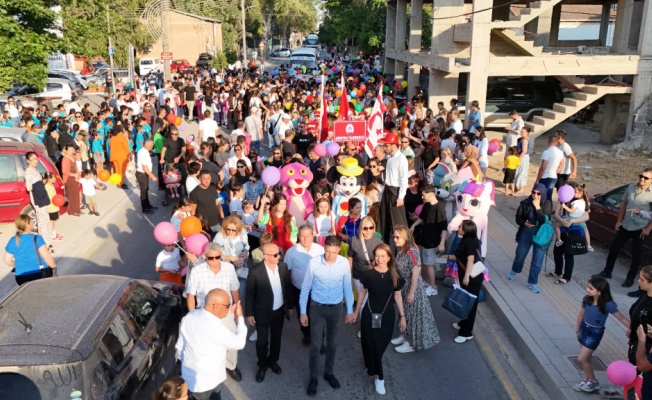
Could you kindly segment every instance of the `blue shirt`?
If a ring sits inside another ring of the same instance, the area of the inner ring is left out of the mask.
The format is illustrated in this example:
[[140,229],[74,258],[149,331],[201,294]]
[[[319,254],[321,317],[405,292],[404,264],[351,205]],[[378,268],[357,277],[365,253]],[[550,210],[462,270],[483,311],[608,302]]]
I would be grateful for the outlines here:
[[301,314],[306,314],[307,303],[309,294],[313,301],[322,304],[340,304],[345,297],[346,301],[347,313],[349,314],[353,312],[353,302],[354,298],[352,289],[351,276],[351,272],[348,260],[338,254],[336,260],[332,265],[326,264],[323,255],[311,259],[301,288],[300,305]]
[[0,120],[0,127],[10,127],[11,129],[12,125],[10,118],[9,120],[8,118],[5,122],[1,122]]
[[36,247],[40,248],[46,244],[42,236],[31,233],[25,233],[20,235],[20,245],[17,245],[15,236],[12,236],[5,247],[6,252],[14,256],[15,264],[15,275],[19,276],[39,272],[41,263],[45,268],[45,262],[42,258],[40,263],[34,245],[34,237],[36,236]]
[[602,313],[597,305],[591,305],[581,304],[585,312],[583,320],[584,322],[593,327],[604,327],[609,314],[613,314],[618,312],[618,309],[616,305],[613,301],[608,301],[605,305],[605,309],[606,313]]
[[91,152],[94,153],[92,154],[97,153],[103,156],[104,152],[102,145],[102,140],[100,139],[94,139],[91,146]]
[[141,133],[136,133],[135,140],[136,152],[143,148],[144,144],[144,139],[142,131]]

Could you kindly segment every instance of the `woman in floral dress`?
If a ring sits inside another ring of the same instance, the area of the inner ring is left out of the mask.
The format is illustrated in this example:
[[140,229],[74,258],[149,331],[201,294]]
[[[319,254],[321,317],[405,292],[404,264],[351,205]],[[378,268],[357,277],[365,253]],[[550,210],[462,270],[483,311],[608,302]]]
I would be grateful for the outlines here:
[[396,225],[393,232],[393,239],[398,251],[396,258],[396,267],[399,274],[406,283],[402,288],[402,292],[405,315],[407,320],[407,328],[404,334],[392,340],[391,343],[397,346],[395,350],[400,353],[406,353],[429,348],[439,343],[440,339],[430,304],[425,292],[424,282],[421,276],[421,264],[419,252],[412,235],[407,227],[402,225]]

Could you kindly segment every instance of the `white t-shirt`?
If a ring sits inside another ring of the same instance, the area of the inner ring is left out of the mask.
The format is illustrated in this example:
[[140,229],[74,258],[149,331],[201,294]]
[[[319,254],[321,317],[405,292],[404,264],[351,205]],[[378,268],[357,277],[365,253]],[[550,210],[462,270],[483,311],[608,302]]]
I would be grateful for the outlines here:
[[197,177],[189,176],[188,176],[186,180],[186,187],[187,193],[191,193],[199,184],[199,181]]
[[315,225],[314,214],[310,214],[307,220],[309,222],[313,225],[313,230],[316,236],[328,236],[331,229],[334,216],[332,213],[330,217],[327,215],[321,215],[317,218],[317,222]]
[[463,124],[461,120],[457,120],[457,121],[452,122],[449,128],[450,129],[454,129],[456,134],[462,133],[461,132],[463,128]]
[[80,177],[79,182],[82,186],[82,193],[86,196],[94,196],[96,195],[96,191],[95,187],[96,181],[93,179],[81,178]]
[[240,136],[244,135],[244,131],[241,129],[237,129],[233,130],[230,136],[230,140],[232,145],[235,145],[237,142],[237,138]]
[[200,122],[198,128],[202,133],[202,141],[206,141],[208,137],[216,138],[216,133],[218,129],[217,123],[214,119],[206,118]]
[[237,156],[234,156],[229,158],[228,163],[228,167],[237,169],[237,163],[240,159],[241,160],[250,168],[252,167],[251,162],[247,157],[238,158]]
[[171,253],[163,249],[157,256],[156,263],[156,267],[157,267],[173,272],[177,271],[180,267],[178,263],[181,259],[179,250],[176,246]]
[[572,170],[572,163],[570,159],[570,155],[574,154],[573,153],[572,149],[568,143],[564,141],[564,143],[557,146],[558,149],[561,150],[564,155],[564,159],[565,163],[562,171],[561,174],[571,174]]
[[550,146],[542,153],[541,160],[546,160],[547,164],[545,169],[541,178],[557,178],[557,169],[559,165],[564,159],[564,155],[562,151],[554,146]]
[[141,148],[137,153],[137,172],[145,173],[144,172],[143,166],[147,166],[151,174],[152,170],[153,172],[153,167],[151,157],[149,151],[144,148]]
[[571,207],[569,208],[574,208],[576,212],[570,213],[568,214],[568,218],[578,218],[582,216],[586,211],[586,202],[582,199],[573,199],[571,202]]

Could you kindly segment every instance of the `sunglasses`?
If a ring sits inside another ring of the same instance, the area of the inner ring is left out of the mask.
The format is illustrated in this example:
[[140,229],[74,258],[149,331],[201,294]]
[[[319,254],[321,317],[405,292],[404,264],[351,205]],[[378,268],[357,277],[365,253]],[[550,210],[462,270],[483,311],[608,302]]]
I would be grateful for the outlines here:
[[276,258],[280,256],[280,253],[271,254],[267,253],[264,253],[265,255],[270,256]]
[[402,237],[398,236],[393,236],[393,239],[399,239]]
[[179,136],[179,134],[171,134],[171,136]]
[[376,229],[372,226],[367,226],[369,227],[365,227],[364,226],[363,231],[368,231]]
[[249,182],[253,184],[257,183],[257,180],[253,179],[250,179]]
[[237,166],[237,169],[241,169],[245,168],[245,166]]
[[219,260],[221,259],[221,255],[219,256],[207,256],[205,257],[208,261]]
[[541,195],[541,192],[536,191],[532,191],[531,194],[534,195]]
[[410,143],[406,141],[402,141],[402,144],[408,144]]
[[646,176],[641,174],[640,176],[639,174],[639,179],[642,179],[647,181],[648,180],[652,179],[652,178]]

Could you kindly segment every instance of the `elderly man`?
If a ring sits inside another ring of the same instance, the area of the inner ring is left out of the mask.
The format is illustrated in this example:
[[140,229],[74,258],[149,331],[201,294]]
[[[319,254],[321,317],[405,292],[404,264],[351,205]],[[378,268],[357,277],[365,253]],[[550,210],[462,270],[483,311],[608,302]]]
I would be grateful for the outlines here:
[[147,140],[137,154],[137,159],[136,178],[140,188],[140,193],[141,209],[144,214],[152,214],[158,208],[152,206],[149,200],[148,194],[149,188],[149,182],[150,178],[154,182],[158,182],[158,178],[153,174],[152,169],[153,163],[149,152],[153,149],[153,140]]
[[261,141],[263,137],[263,124],[260,117],[260,109],[257,106],[251,107],[250,115],[244,119],[244,128],[246,132],[250,134],[251,140],[251,148],[255,149],[258,155],[260,152]]
[[256,382],[263,382],[267,368],[278,374],[282,372],[281,368],[277,363],[280,357],[281,339],[284,321],[284,317],[291,317],[293,307],[292,292],[289,272],[285,263],[279,262],[280,254],[278,246],[273,243],[262,244],[263,261],[254,265],[249,274],[247,280],[245,311],[246,320],[249,325],[255,326],[257,334],[256,347],[259,368],[256,377]]
[[[324,255],[312,258],[309,264],[302,284],[300,299],[301,324],[306,327],[310,324],[311,334],[311,340],[309,364],[310,368],[310,379],[307,394],[312,397],[316,394],[317,386],[318,366],[320,349],[325,329],[327,342],[324,378],[333,389],[341,388],[339,382],[333,374],[335,358],[337,347],[337,338],[342,316],[342,299],[346,299],[347,314],[345,318],[345,323],[351,323],[356,319],[353,310],[353,294],[351,282],[351,270],[347,259],[339,255],[340,247],[340,240],[335,236],[327,236],[325,243]],[[307,313],[307,305],[309,297],[312,301],[309,317]]]
[[[314,238],[313,229],[307,225],[303,225],[299,228],[297,237],[298,243],[290,248],[285,255],[284,259],[290,272],[293,295],[297,312],[297,316],[299,319],[299,301],[301,294],[301,288],[309,262],[313,257],[317,257],[324,254],[324,249],[321,245],[314,243]],[[310,335],[310,328],[300,324],[302,335],[303,333],[303,346],[309,346],[311,342]],[[310,299],[308,298],[306,309],[307,314],[310,310]]]
[[[187,306],[190,311],[203,307],[206,302],[206,298],[209,292],[214,289],[220,289],[226,292],[228,297],[228,304],[234,304],[239,303],[240,299],[239,289],[240,285],[234,266],[230,263],[221,261],[222,253],[219,244],[211,242],[207,246],[204,255],[205,262],[199,264],[192,268],[187,278],[185,291],[187,298]],[[241,373],[237,367],[237,350],[228,350],[226,354],[226,368],[227,372],[235,381],[239,382],[242,378]],[[236,328],[233,318],[228,318],[224,320],[224,326],[234,332]]]
[[[219,289],[213,289],[206,294],[203,308],[193,310],[184,317],[181,323],[179,337],[176,346],[182,366],[181,372],[191,394],[189,398],[197,400],[207,400],[220,399],[221,387],[226,378],[224,367],[227,360],[227,352],[243,349],[245,345],[247,329],[244,320],[240,303],[231,304],[229,292]],[[237,327],[234,333],[230,327],[237,319]]]

